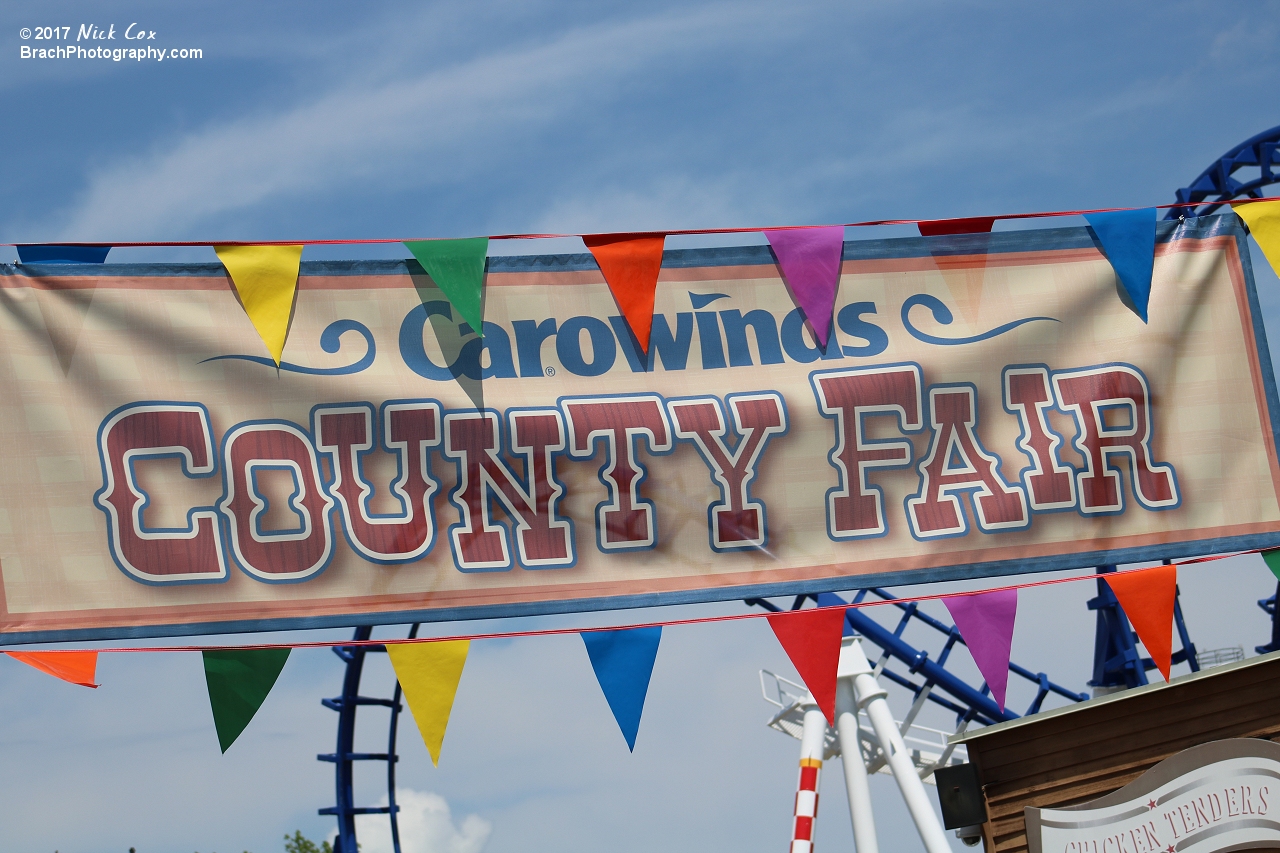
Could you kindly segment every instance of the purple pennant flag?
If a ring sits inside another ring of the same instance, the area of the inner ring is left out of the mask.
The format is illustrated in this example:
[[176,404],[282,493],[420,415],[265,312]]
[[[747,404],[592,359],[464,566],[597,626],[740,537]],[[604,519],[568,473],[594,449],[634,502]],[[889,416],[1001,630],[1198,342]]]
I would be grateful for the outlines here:
[[1017,589],[1006,589],[974,594],[947,597],[943,599],[978,668],[1002,711],[1005,707],[1011,649],[1017,605]]
[[825,350],[828,343],[833,307],[838,286],[843,250],[844,226],[823,226],[797,229],[765,230],[764,233],[776,256],[783,275],[801,309],[811,325],[821,347]]

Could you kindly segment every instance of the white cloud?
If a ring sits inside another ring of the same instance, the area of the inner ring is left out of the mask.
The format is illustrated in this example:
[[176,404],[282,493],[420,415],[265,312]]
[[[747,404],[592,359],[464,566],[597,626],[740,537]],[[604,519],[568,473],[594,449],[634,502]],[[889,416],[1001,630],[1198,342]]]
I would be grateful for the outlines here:
[[76,239],[173,239],[212,219],[280,199],[360,184],[429,185],[453,181],[489,163],[500,162],[532,132],[588,105],[615,98],[621,88],[638,84],[673,67],[672,55],[702,58],[717,46],[776,35],[780,21],[764,26],[765,7],[747,7],[728,18],[720,6],[576,28],[551,41],[485,56],[423,74],[411,74],[393,82],[351,84],[291,109],[206,127],[183,138],[159,143],[152,152],[111,164],[90,176],[86,192],[61,220],[59,232]]
[[663,177],[637,189],[621,185],[581,188],[579,192],[558,197],[535,221],[534,230],[572,233],[613,230],[638,230],[749,225],[785,220],[798,212],[791,200],[756,191],[749,180],[734,175],[692,179],[680,176]]
[[[477,815],[468,815],[455,826],[449,805],[443,797],[434,793],[403,789],[397,792],[397,801],[400,808],[398,819],[401,853],[480,853],[489,837],[492,827],[490,823]],[[389,819],[381,815],[364,815],[357,817],[357,834],[362,853],[393,853]],[[384,796],[378,805],[386,806],[389,800]]]

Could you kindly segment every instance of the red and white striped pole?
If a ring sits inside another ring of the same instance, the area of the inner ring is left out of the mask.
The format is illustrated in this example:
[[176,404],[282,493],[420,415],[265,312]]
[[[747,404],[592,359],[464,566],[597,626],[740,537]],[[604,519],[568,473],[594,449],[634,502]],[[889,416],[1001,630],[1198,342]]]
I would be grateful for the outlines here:
[[814,706],[808,706],[803,719],[799,779],[794,812],[794,821],[790,853],[813,853],[814,824],[817,816],[819,776],[823,761],[827,723],[824,714]]

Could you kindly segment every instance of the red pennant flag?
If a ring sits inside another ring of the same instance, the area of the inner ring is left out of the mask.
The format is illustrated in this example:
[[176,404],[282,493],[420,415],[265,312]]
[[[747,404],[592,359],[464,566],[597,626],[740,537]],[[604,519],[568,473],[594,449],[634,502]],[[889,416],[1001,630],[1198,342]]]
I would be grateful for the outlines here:
[[989,233],[996,217],[971,217],[965,218],[947,219],[917,222],[921,236],[925,237],[972,233]]
[[1172,634],[1177,581],[1176,566],[1168,565],[1137,571],[1106,575],[1105,580],[1117,598],[1138,636],[1167,682],[1170,677]]
[[829,724],[834,725],[837,672],[846,610],[839,608],[774,612],[767,617],[771,627]]
[[583,236],[583,240],[599,266],[620,310],[644,352],[648,351],[657,280],[661,266],[665,235],[612,234]]
[[65,652],[59,651],[37,652],[28,652],[6,651],[5,654],[48,674],[74,684],[95,688],[99,686],[95,681],[98,651],[83,651]]

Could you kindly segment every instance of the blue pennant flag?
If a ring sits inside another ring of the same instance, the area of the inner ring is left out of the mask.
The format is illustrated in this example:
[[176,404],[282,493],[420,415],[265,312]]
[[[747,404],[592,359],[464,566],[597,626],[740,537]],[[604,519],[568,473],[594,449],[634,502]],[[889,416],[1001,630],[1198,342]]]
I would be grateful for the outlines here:
[[633,751],[644,704],[661,636],[661,627],[638,628],[585,632],[581,634],[599,684],[631,751]]
[[1148,320],[1148,308],[1153,270],[1157,212],[1155,208],[1084,214],[1110,262],[1135,311],[1145,324]]
[[30,244],[16,246],[21,263],[79,263],[100,264],[105,262],[111,246],[91,246],[77,245]]

